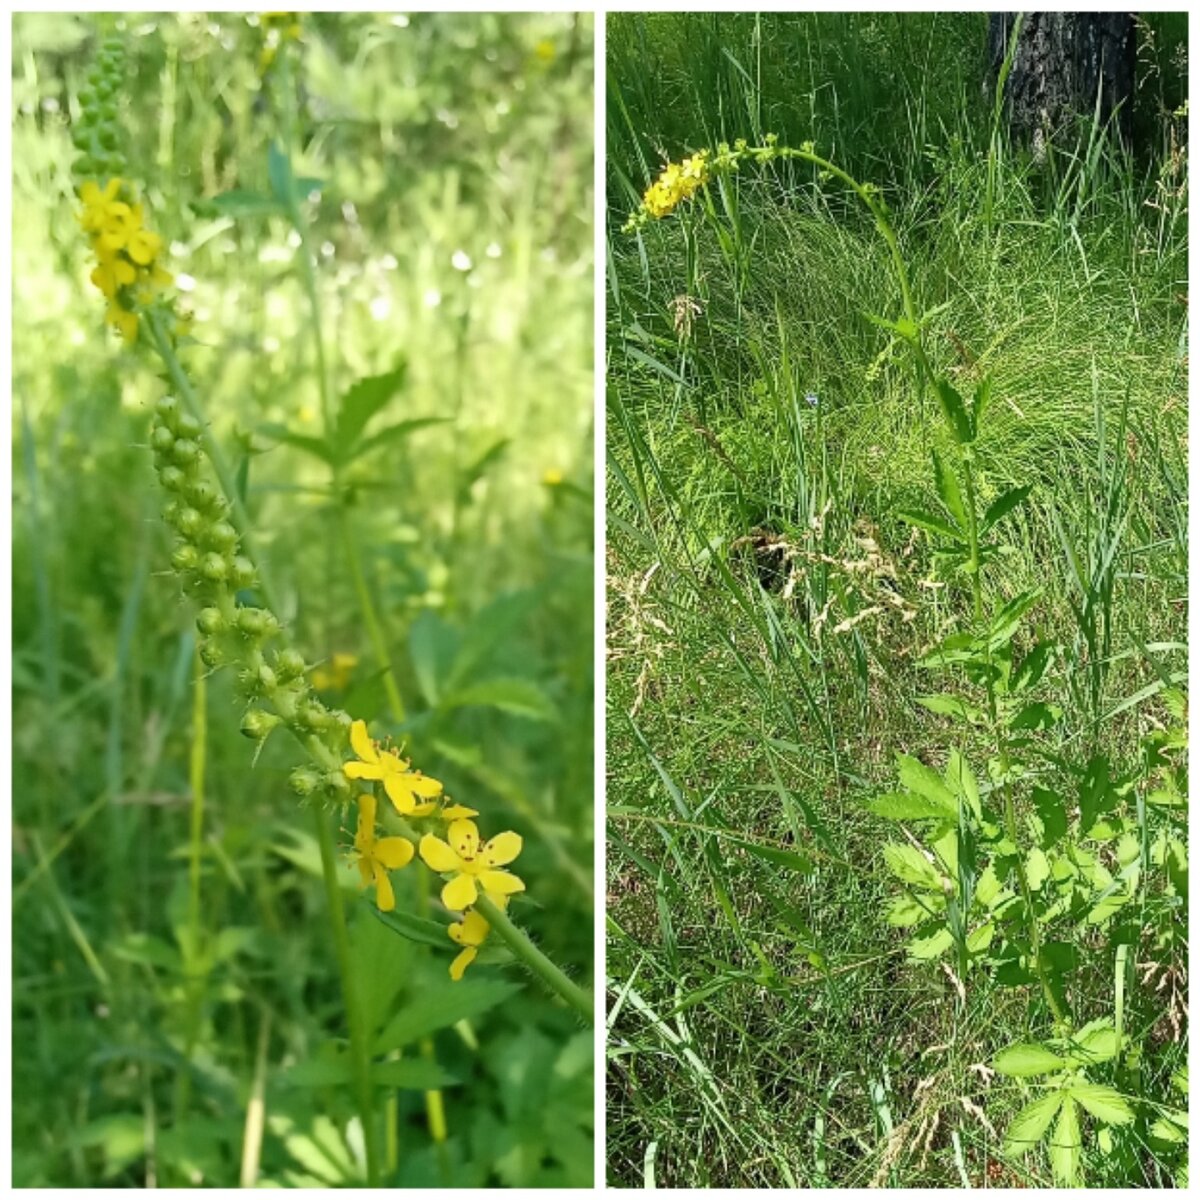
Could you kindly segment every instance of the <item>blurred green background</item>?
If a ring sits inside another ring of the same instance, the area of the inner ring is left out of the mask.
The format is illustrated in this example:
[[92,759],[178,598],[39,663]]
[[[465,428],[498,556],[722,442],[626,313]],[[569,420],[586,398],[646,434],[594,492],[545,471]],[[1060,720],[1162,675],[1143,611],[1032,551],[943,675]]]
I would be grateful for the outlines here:
[[[361,1180],[361,1147],[348,1090],[315,1084],[301,1069],[346,1032],[310,820],[287,786],[295,751],[273,738],[256,761],[228,678],[209,678],[199,942],[187,923],[190,754],[194,745],[192,612],[168,569],[170,546],[146,444],[151,404],[165,392],[149,354],[123,350],[105,331],[76,218],[70,132],[83,79],[100,38],[119,31],[128,45],[128,81],[120,103],[129,159],[196,327],[186,363],[217,434],[237,463],[290,633],[311,663],[358,658],[324,698],[406,741],[418,763],[482,813],[484,833],[513,827],[526,837],[519,868],[530,889],[513,914],[556,961],[586,983],[592,964],[592,22],[578,15],[319,14],[305,19],[293,66],[300,94],[299,175],[315,181],[309,203],[334,388],[406,365],[405,383],[371,432],[420,417],[439,419],[406,436],[387,436],[349,472],[350,515],[408,712],[403,726],[390,722],[329,502],[326,465],[278,439],[279,426],[317,436],[320,408],[294,236],[278,216],[210,206],[223,191],[267,192],[267,148],[279,129],[259,62],[264,39],[256,16],[225,14],[14,17],[13,1080],[14,1183],[26,1186],[234,1185],[239,1181],[253,1087],[265,1092],[259,1183],[326,1186]],[[592,1178],[592,1036],[511,967],[475,965],[468,978],[507,980],[524,988],[458,1026],[433,1033],[437,1062],[458,1083],[445,1089],[450,1138],[440,1162],[428,1135],[420,1090],[393,1096],[395,1184],[586,1185]],[[444,1001],[450,955],[396,937],[350,894],[355,954],[379,1018]],[[400,907],[412,906],[415,871],[395,876]],[[478,689],[473,704],[451,694],[467,680]]]

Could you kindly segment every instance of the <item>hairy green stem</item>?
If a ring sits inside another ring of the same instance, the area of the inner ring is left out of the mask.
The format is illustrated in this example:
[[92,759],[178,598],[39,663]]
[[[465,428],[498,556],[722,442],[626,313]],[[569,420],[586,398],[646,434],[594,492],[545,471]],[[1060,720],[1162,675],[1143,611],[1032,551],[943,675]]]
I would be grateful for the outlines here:
[[536,947],[530,938],[510,920],[506,913],[490,900],[485,893],[481,893],[474,906],[523,965],[543,983],[545,987],[567,1002],[589,1025],[594,1024],[594,1005],[592,997],[571,979]]
[[366,1028],[359,989],[353,971],[345,911],[338,874],[334,843],[327,814],[316,808],[314,818],[321,856],[323,876],[349,1031],[351,1062],[357,1102],[363,1127],[368,1183],[372,1187],[379,1185],[379,1156],[378,1135],[374,1113],[374,1090],[371,1080],[371,1062],[369,1032]]

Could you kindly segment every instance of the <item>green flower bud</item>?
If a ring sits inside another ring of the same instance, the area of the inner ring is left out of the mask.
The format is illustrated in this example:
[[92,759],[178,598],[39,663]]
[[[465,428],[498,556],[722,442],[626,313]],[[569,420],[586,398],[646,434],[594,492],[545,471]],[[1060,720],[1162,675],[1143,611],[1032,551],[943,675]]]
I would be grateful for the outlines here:
[[259,741],[264,740],[281,722],[278,716],[260,709],[250,709],[243,716],[240,729],[244,736]]
[[206,542],[217,550],[226,551],[231,551],[238,546],[239,537],[235,529],[228,522],[221,521],[212,525],[206,532]]
[[175,570],[180,573],[192,572],[198,569],[200,561],[199,551],[188,543],[176,548],[172,554],[171,561]]
[[228,577],[228,564],[222,555],[210,552],[204,556],[200,568],[200,572],[204,578],[213,583],[223,582]]
[[102,148],[111,151],[116,150],[118,140],[116,130],[110,126],[106,126],[101,128],[98,134],[98,139]]
[[274,692],[277,686],[277,679],[273,670],[268,666],[264,664],[258,668],[258,683],[263,692],[267,694]]
[[87,151],[91,144],[91,134],[81,125],[77,125],[72,129],[71,138],[73,144],[79,151]]
[[162,512],[162,518],[164,522],[171,525],[175,525],[179,518],[182,508],[179,500],[175,499],[169,502],[164,508]]
[[200,632],[206,635],[213,635],[223,632],[226,628],[226,621],[220,610],[215,607],[205,607],[197,616],[196,623]]
[[186,477],[180,469],[173,465],[164,465],[159,472],[159,479],[164,489],[174,492],[181,492],[186,482]]
[[350,728],[353,723],[353,719],[349,713],[343,710],[331,710],[329,715],[332,719],[333,725],[345,732],[348,736]]
[[319,731],[329,727],[332,723],[332,714],[319,702],[314,700],[301,704],[297,712],[297,720],[303,726],[314,731]]
[[190,539],[194,540],[204,527],[206,518],[198,511],[190,507],[185,507],[179,512],[176,527],[182,535]]
[[239,555],[234,557],[232,565],[231,582],[235,588],[239,590],[252,588],[257,580],[253,564],[248,558]]
[[181,412],[177,417],[174,427],[179,436],[198,441],[203,429],[201,422],[188,412]]
[[98,168],[96,162],[89,155],[84,155],[76,160],[72,165],[72,171],[77,177],[86,179],[95,177],[98,173]]
[[88,87],[81,88],[76,96],[82,110],[86,111],[91,109],[95,102],[95,94],[92,88]]
[[199,447],[195,442],[189,439],[179,439],[173,444],[172,455],[175,462],[182,466],[188,466],[197,462],[200,455]]
[[237,623],[239,630],[248,635],[254,636],[262,633],[264,628],[264,610],[251,607],[243,607],[238,610],[237,617]]
[[175,444],[175,436],[170,429],[163,425],[157,425],[152,429],[151,440],[151,446],[157,452],[163,454],[169,454],[173,451]]
[[292,788],[299,796],[307,798],[322,788],[322,777],[320,773],[310,768],[302,767],[296,769],[291,773],[290,780]]
[[214,640],[208,640],[201,643],[198,652],[202,662],[211,669],[216,669],[224,664],[224,654],[218,643]]
[[155,405],[155,413],[162,422],[172,429],[177,428],[177,423],[181,410],[179,401],[174,397],[168,395],[160,398]]
[[287,648],[278,652],[275,656],[275,670],[278,677],[286,683],[301,677],[304,673],[306,664],[302,655],[294,649]]
[[219,498],[215,489],[207,482],[203,480],[195,480],[186,488],[185,495],[192,505],[203,512],[211,512],[219,506]]

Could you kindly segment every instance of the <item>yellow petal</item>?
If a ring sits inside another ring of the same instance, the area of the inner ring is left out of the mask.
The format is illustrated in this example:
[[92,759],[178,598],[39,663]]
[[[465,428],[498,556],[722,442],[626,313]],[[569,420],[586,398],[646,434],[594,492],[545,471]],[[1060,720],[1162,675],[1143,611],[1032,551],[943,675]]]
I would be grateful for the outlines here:
[[373,835],[377,810],[377,800],[372,792],[362,792],[358,799],[359,804],[358,827],[359,833],[362,834],[364,830]]
[[355,754],[361,759],[369,763],[378,763],[378,754],[368,734],[366,723],[361,720],[357,720],[352,723],[350,734],[350,742]]
[[372,882],[374,875],[373,869],[369,861],[364,857],[361,856],[357,864],[362,880],[361,886],[365,888]]
[[382,912],[391,912],[395,907],[395,901],[394,892],[389,878],[386,871],[377,863],[374,868],[377,908]]
[[457,870],[461,867],[461,862],[454,850],[446,842],[432,834],[426,834],[421,839],[419,850],[422,859],[431,870],[440,873]]
[[479,883],[490,896],[496,895],[505,896],[517,893],[525,890],[525,885],[520,878],[506,871],[498,870],[485,870],[479,876]]
[[473,909],[465,913],[461,924],[462,928],[461,939],[461,944],[468,945],[481,945],[487,936],[490,928],[485,918]]
[[359,779],[378,780],[383,777],[383,771],[378,765],[359,762],[351,760],[343,765],[343,772],[349,779]]
[[470,875],[460,874],[446,884],[441,893],[441,899],[446,908],[452,911],[464,911],[477,900],[477,891],[474,880]]
[[450,965],[449,972],[452,980],[457,981],[461,980],[466,969],[474,960],[477,955],[477,950],[473,947],[468,946],[457,955]]
[[478,815],[478,811],[470,808],[464,805],[447,803],[443,807],[440,812],[441,818],[448,821],[454,821],[460,819],[473,817]]
[[437,780],[421,774],[413,773],[406,776],[405,781],[410,790],[417,795],[425,797],[436,797],[442,793],[443,785]]
[[435,812],[438,806],[435,802],[428,802],[414,805],[411,811],[411,815],[415,817],[422,817],[427,816]]
[[502,866],[511,862],[517,858],[521,851],[523,843],[521,837],[513,831],[507,831],[499,834],[489,840],[482,849],[482,857],[488,866]]
[[386,837],[375,843],[374,852],[375,859],[389,869],[400,869],[407,865],[412,859],[414,855],[413,844],[403,837]]
[[468,819],[460,819],[451,823],[446,834],[450,844],[462,859],[473,859],[478,852],[479,836],[477,828],[474,822]]
[[82,186],[80,192],[81,201],[90,207],[98,205],[101,201],[102,197],[99,187],[94,181],[88,180]]

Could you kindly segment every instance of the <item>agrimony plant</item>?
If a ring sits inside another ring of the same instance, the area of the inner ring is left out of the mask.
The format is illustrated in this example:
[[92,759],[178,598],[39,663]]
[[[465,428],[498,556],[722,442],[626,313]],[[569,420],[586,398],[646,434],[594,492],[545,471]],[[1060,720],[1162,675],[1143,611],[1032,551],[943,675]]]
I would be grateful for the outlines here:
[[[350,1040],[349,1071],[362,1124],[368,1183],[380,1181],[382,1158],[376,1094],[396,1073],[377,1060],[364,1012],[363,990],[351,959],[330,815],[353,824],[353,841],[346,849],[385,924],[408,939],[455,951],[447,971],[458,982],[475,959],[515,960],[586,1022],[592,1019],[592,998],[541,952],[506,912],[512,897],[525,891],[525,882],[509,868],[522,853],[522,839],[512,830],[482,837],[475,809],[451,801],[440,782],[416,769],[400,748],[372,736],[366,722],[323,704],[310,681],[310,666],[280,621],[273,588],[254,547],[253,533],[234,474],[203,412],[201,400],[181,357],[189,342],[190,321],[174,294],[163,246],[121,150],[122,134],[117,104],[124,68],[124,43],[117,37],[104,42],[80,100],[83,110],[74,138],[81,155],[74,164],[80,200],[79,222],[95,260],[91,281],[107,301],[106,322],[130,349],[147,348],[160,358],[170,390],[155,404],[148,442],[166,501],[162,516],[177,538],[170,562],[181,589],[195,607],[199,657],[206,670],[230,672],[243,708],[241,730],[258,748],[281,727],[295,739],[302,759],[291,773],[292,788],[311,810],[320,851]],[[335,409],[325,370],[311,266],[303,254],[313,311],[327,427],[323,455],[335,472],[365,444],[364,427],[396,389],[375,379],[350,389]],[[392,873],[410,868],[429,871],[440,880],[440,899],[453,919],[447,926],[419,913],[397,912]],[[270,168],[275,204],[299,221],[296,180],[285,152],[273,145]],[[300,36],[297,21],[268,26],[262,69],[287,72],[287,44]],[[435,1142],[446,1140],[445,1119],[437,1093],[430,1092],[429,1123]],[[493,933],[505,950],[484,946]]]

